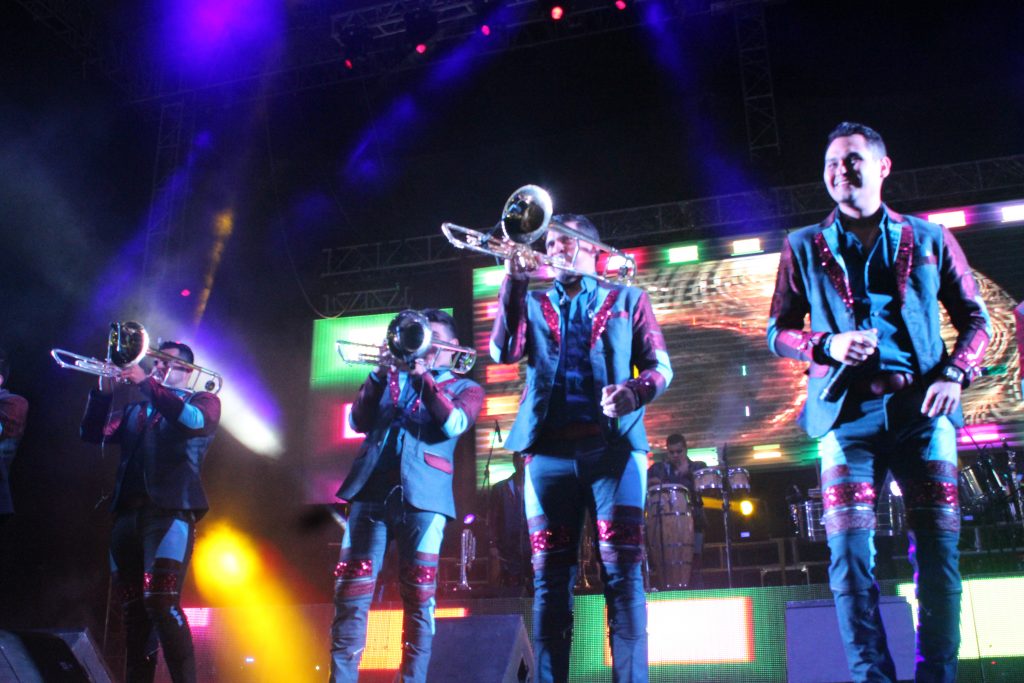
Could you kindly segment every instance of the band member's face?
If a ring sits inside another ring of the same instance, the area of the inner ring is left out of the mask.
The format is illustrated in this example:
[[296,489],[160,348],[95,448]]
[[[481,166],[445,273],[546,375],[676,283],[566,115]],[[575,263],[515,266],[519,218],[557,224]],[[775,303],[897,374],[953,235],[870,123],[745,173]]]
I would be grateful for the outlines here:
[[865,211],[875,211],[881,200],[882,183],[891,170],[891,160],[886,156],[879,156],[862,135],[857,134],[849,136],[838,137],[830,144],[826,152],[823,177],[829,194],[838,205]]
[[[546,252],[549,257],[561,256],[565,262],[581,273],[592,274],[596,272],[596,261],[597,253],[595,247],[587,241],[582,241],[554,230],[549,230],[545,240]],[[558,269],[555,278],[562,282],[576,280],[580,275]],[[570,221],[565,224],[570,228],[576,229],[576,222]]]
[[[425,357],[425,361],[428,367],[441,368],[446,368],[451,366],[454,354],[452,351],[433,348]],[[430,327],[432,331],[432,339],[457,345],[457,339],[451,336],[446,325],[438,322],[431,322]]]
[[678,469],[686,460],[687,447],[681,443],[674,443],[672,444],[667,444],[667,460],[672,466]]
[[[153,375],[156,380],[165,386],[172,388],[186,388],[189,375],[191,371],[187,368],[172,361],[168,361],[158,357],[155,359]],[[180,349],[171,347],[162,351],[166,355],[179,358],[181,353]]]

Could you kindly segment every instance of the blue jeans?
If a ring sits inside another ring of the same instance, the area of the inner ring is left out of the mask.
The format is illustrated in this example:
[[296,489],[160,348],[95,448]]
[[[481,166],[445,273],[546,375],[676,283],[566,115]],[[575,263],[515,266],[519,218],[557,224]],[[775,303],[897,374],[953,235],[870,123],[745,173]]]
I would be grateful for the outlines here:
[[137,509],[119,512],[115,518],[111,536],[110,561],[113,581],[121,603],[126,635],[126,680],[130,683],[150,683],[154,680],[158,645],[162,646],[168,670],[174,683],[193,682],[197,680],[193,641],[187,620],[180,606],[180,593],[190,560],[194,539],[194,523],[192,512],[161,510],[150,505]]
[[434,612],[438,558],[446,520],[443,515],[414,508],[403,500],[402,487],[392,488],[384,502],[353,502],[342,545],[340,560],[335,571],[336,578],[334,592],[335,615],[332,625],[332,657],[330,681],[334,683],[358,681],[358,666],[365,646],[368,614],[376,582],[390,538],[397,539],[400,565],[400,589],[404,610],[402,637],[403,649],[399,680],[410,683],[425,680],[430,657],[434,628]]
[[644,499],[646,494],[646,453],[613,450],[582,442],[571,455],[549,455],[534,453],[527,455],[525,501],[533,553],[535,595],[533,611],[533,635],[538,683],[562,682],[568,679],[573,626],[573,590],[577,569],[577,556],[584,510],[589,507],[596,522],[602,580],[604,584],[613,667],[613,681],[643,683],[648,680],[647,610],[642,577]]
[[855,681],[896,681],[895,670],[878,610],[878,592],[874,572],[875,490],[890,469],[904,497],[910,541],[909,558],[913,567],[919,605],[915,681],[952,682],[956,680],[961,588],[957,543],[959,534],[955,429],[947,417],[928,418],[920,414],[921,391],[907,391],[882,397],[847,401],[837,425],[821,442],[824,519],[831,556],[830,582],[850,670]]

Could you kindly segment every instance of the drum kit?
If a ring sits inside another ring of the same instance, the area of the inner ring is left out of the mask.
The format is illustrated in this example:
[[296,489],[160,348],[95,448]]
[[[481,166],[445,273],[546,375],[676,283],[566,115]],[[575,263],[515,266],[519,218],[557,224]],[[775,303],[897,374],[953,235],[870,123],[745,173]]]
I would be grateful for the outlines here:
[[[655,484],[648,488],[645,515],[645,534],[650,585],[657,590],[673,590],[691,586],[695,536],[693,512],[695,500],[693,496],[722,496],[725,524],[728,531],[728,502],[730,492],[750,492],[750,473],[744,468],[708,467],[693,471],[695,492],[680,484],[670,483]],[[729,539],[726,532],[727,558],[729,554]]]
[[959,498],[964,522],[986,524],[1021,523],[1024,519],[1024,503],[1018,481],[1017,455],[1004,440],[1005,464],[998,462],[989,452],[984,452],[973,462],[961,468],[958,477]]
[[[966,524],[1005,526],[1016,526],[1024,522],[1024,500],[1018,483],[1016,453],[1004,442],[1005,464],[985,452],[972,463],[961,467],[958,476],[958,489],[962,520]],[[807,542],[826,542],[820,489],[809,489],[807,500],[795,501],[790,504],[791,521],[798,537]],[[876,511],[877,521],[875,536],[900,536],[906,531],[904,502],[897,488],[889,486],[888,481],[880,489]]]

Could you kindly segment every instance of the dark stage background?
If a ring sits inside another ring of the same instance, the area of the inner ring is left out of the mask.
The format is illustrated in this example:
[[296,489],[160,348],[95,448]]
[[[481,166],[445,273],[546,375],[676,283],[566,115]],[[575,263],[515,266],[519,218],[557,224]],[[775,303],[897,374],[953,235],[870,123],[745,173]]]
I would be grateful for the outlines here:
[[[885,134],[897,171],[1024,154],[1018,122],[1024,119],[1024,49],[1016,34],[1024,21],[1020,3],[938,3],[926,13],[899,2],[764,3],[779,145],[765,154],[750,155],[735,25],[729,12],[700,11],[682,21],[628,28],[488,53],[463,63],[428,60],[417,68],[282,88],[272,64],[289,50],[259,55],[268,65],[254,87],[184,89],[179,101],[189,112],[169,174],[161,125],[168,120],[167,100],[127,95],[112,70],[35,2],[6,3],[0,15],[0,236],[0,342],[15,363],[8,387],[31,401],[28,430],[11,475],[18,515],[0,531],[0,627],[87,626],[102,633],[105,617],[109,517],[102,497],[110,491],[117,454],[79,443],[77,425],[92,378],[58,369],[46,354],[55,346],[99,357],[110,320],[140,318],[156,335],[200,341],[198,361],[225,371],[237,420],[217,436],[204,471],[212,509],[199,532],[223,521],[245,532],[274,556],[292,600],[328,601],[338,528],[306,505],[312,328],[332,291],[376,287],[402,290],[411,306],[451,306],[467,330],[472,324],[471,264],[324,278],[324,249],[434,235],[444,220],[480,227],[493,224],[508,193],[528,181],[549,188],[559,210],[594,213],[819,181],[825,134],[841,119],[864,120]],[[67,3],[84,11],[97,36],[160,49],[161,13],[174,4],[107,1]],[[1020,230],[963,230],[968,257],[1015,301],[1024,298],[1024,286],[1009,260],[1022,254]],[[1024,189],[976,182],[965,196],[916,199],[895,208],[909,212],[1021,198]],[[731,238],[749,231],[741,221],[724,228],[627,245]],[[460,507],[471,509],[478,474],[470,456],[459,466]],[[153,216],[168,204],[175,208],[173,227],[161,249],[153,247]],[[813,482],[813,470],[803,468],[764,475],[768,480]],[[276,9],[283,22],[316,4],[298,1]],[[684,341],[688,346],[718,345],[722,340],[710,331]],[[752,329],[762,325],[768,309],[755,306],[747,314]],[[672,390],[685,406],[686,370]],[[203,604],[191,581],[187,602]],[[751,336],[750,355],[767,357]],[[697,446],[719,441],[710,430]],[[663,438],[669,418],[651,436]]]

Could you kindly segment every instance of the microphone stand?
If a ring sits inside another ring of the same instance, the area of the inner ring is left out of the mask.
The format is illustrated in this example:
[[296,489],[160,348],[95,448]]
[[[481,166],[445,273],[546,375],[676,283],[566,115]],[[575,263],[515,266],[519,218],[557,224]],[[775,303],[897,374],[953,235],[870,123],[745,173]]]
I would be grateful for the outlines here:
[[729,472],[727,449],[727,444],[723,444],[722,452],[719,461],[719,469],[721,474],[722,486],[722,504],[725,550],[726,569],[729,589],[733,587],[731,551],[730,514],[731,498],[731,487],[728,476]]
[[503,441],[499,425],[496,419],[494,424],[495,428],[491,437],[489,450],[484,470],[482,485],[482,490],[486,492],[489,490],[491,484],[490,477],[490,468],[495,442],[502,443]]

